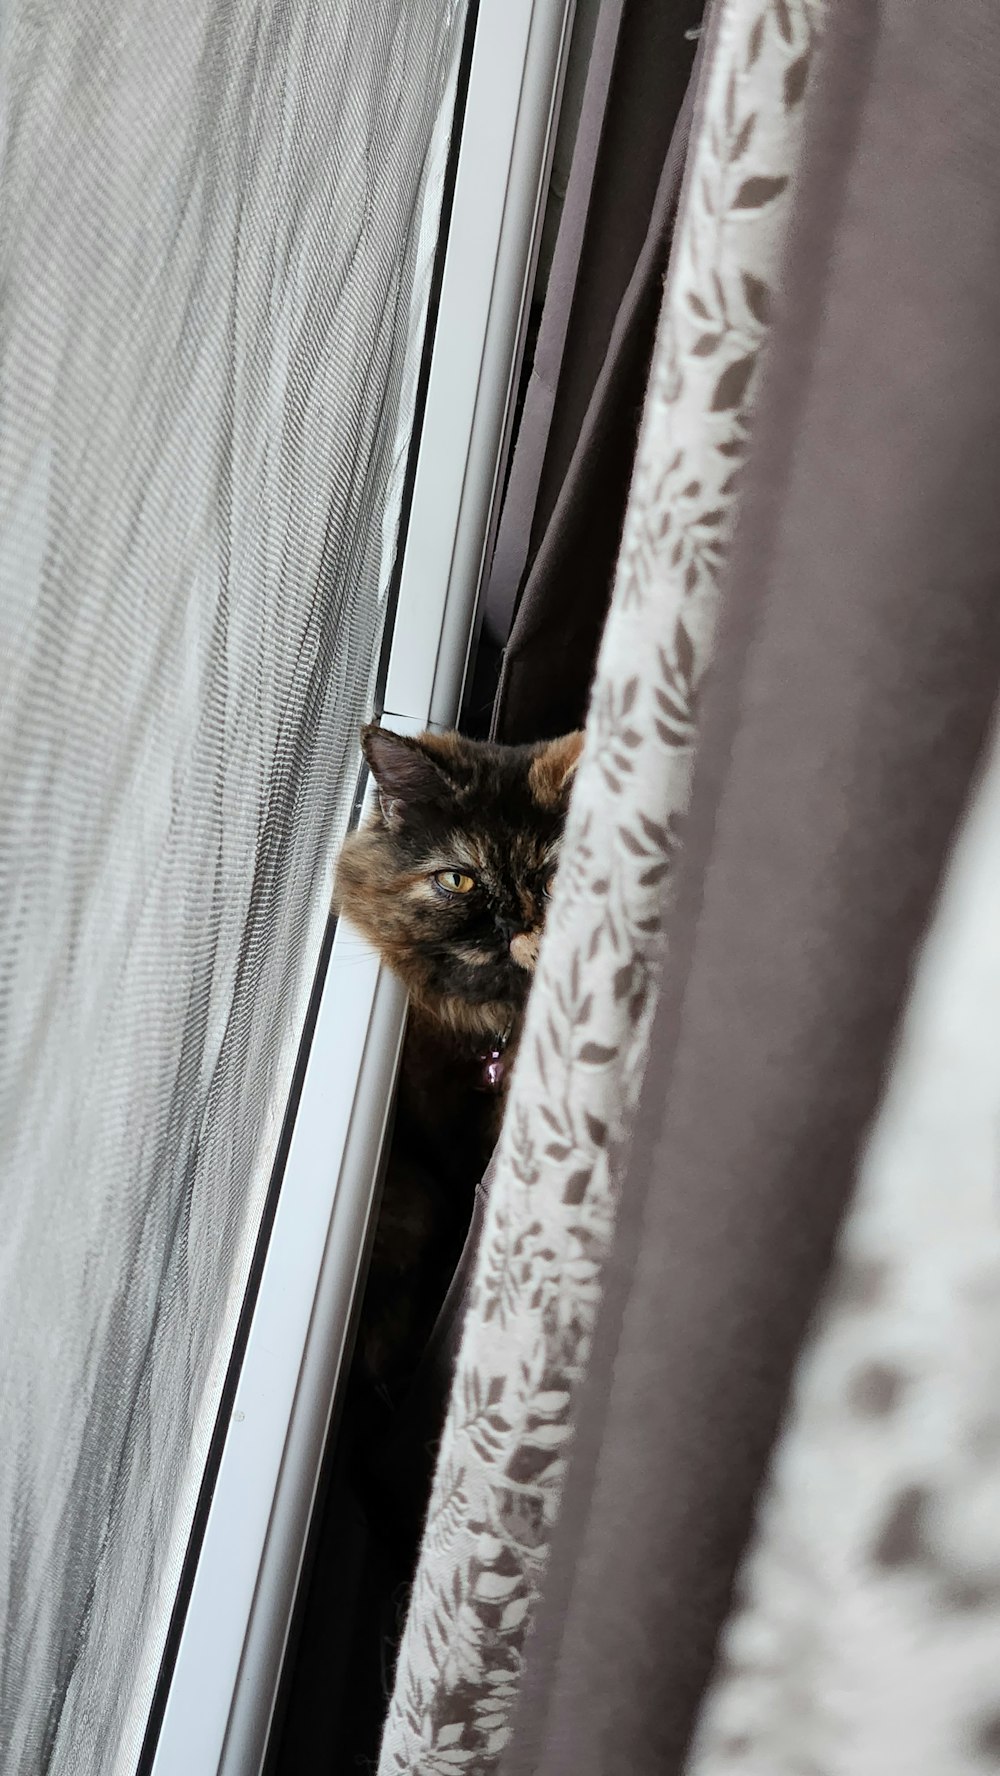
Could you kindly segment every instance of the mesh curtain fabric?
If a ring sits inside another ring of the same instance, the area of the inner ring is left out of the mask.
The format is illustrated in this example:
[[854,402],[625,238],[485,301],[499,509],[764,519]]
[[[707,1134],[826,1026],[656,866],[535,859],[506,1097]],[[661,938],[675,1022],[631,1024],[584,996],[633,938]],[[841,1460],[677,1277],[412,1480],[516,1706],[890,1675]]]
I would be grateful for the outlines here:
[[248,1273],[327,909],[330,861],[350,808],[357,768],[356,727],[370,696],[398,523],[465,8],[432,0],[346,0],[333,8],[175,0],[138,9],[116,1],[42,8],[12,0],[0,25],[0,848],[0,1135],[4,1237],[0,1245],[0,1761],[9,1773],[129,1771],[134,1767]]

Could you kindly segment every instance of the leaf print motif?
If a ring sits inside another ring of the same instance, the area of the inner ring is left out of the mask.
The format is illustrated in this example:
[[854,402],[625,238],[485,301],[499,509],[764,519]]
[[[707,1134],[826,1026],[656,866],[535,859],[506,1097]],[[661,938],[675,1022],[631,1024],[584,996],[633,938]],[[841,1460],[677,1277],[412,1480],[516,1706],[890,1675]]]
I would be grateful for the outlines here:
[[[647,890],[657,886],[666,875],[669,862],[665,847],[655,835],[661,831],[654,823],[645,822],[641,816],[634,827],[621,826],[620,837],[626,849],[636,861],[636,880],[641,888]],[[615,997],[619,998],[618,981],[623,971],[619,970],[615,978]]]
[[611,686],[595,706],[593,716],[597,746],[599,767],[609,787],[616,792],[620,791],[623,779],[633,771],[634,763],[632,755],[641,743],[641,732],[628,721],[637,693],[638,680],[634,676],[618,692]]
[[711,401],[711,411],[716,412],[732,410],[738,408],[743,398],[756,362],[756,354],[749,354],[729,364],[719,377]]
[[529,1189],[537,1183],[539,1175],[539,1169],[534,1139],[526,1117],[522,1114],[511,1119],[511,1134],[510,1145],[511,1159],[520,1184]]
[[593,1115],[585,1109],[584,1116],[589,1136],[595,1146],[603,1146],[607,1140],[608,1130],[608,1124],[600,1118]]
[[767,285],[759,278],[745,270],[741,275],[741,283],[745,300],[750,313],[756,321],[765,326],[770,318],[771,293]]
[[582,1203],[591,1180],[592,1173],[590,1168],[581,1167],[568,1175],[563,1184],[562,1195],[562,1201],[567,1206],[577,1207]]
[[615,582],[553,898],[498,1155],[482,1239],[379,1766],[379,1776],[494,1776],[505,1745],[570,1448],[573,1392],[587,1372],[631,1111],[637,1099],[663,962],[662,930],[691,782],[700,689],[711,657],[718,592],[752,420],[755,363],[767,334],[803,105],[797,64],[813,54],[822,14],[817,0],[720,0],[723,12],[705,80],[704,127],[693,145],[687,204],[673,249]]
[[589,1041],[583,1045],[579,1052],[579,1060],[587,1065],[604,1066],[615,1059],[618,1051],[616,1047],[599,1044],[595,1041]]
[[658,737],[669,747],[684,747],[690,743],[694,731],[691,684],[692,662],[690,637],[679,622],[675,634],[676,664],[671,663],[663,647],[657,647],[656,656],[659,667],[659,677],[654,686],[654,726]]
[[810,61],[808,54],[800,57],[785,70],[783,86],[785,104],[789,108],[799,103],[804,95],[807,85]]
[[730,155],[731,163],[743,157],[750,145],[756,125],[757,118],[755,113],[751,113],[741,126],[735,138]]
[[758,209],[771,202],[785,190],[787,183],[787,178],[780,176],[754,176],[744,181],[740,187],[733,206],[734,210],[751,210]]

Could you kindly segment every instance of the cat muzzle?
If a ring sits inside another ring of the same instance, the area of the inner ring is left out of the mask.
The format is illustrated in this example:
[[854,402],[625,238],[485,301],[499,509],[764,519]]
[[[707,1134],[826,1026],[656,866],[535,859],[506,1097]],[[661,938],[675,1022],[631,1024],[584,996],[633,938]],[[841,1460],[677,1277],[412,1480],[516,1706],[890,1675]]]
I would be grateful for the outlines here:
[[540,932],[520,930],[509,942],[509,954],[517,966],[529,972],[534,972],[536,966],[540,941]]

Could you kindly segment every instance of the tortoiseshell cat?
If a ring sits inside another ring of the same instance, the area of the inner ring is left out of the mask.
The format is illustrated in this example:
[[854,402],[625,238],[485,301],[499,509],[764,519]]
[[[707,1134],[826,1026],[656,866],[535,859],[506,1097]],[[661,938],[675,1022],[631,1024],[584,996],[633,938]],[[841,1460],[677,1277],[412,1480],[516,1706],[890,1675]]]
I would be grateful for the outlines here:
[[337,873],[337,908],[365,935],[409,990],[410,1011],[401,1067],[395,1132],[376,1235],[360,1338],[361,1360],[371,1379],[384,1383],[404,1374],[420,1353],[465,1236],[475,1191],[495,1142],[535,963],[582,734],[517,748],[470,740],[454,733],[403,737],[371,725],[362,730],[362,746],[379,794],[368,823],[344,842]]

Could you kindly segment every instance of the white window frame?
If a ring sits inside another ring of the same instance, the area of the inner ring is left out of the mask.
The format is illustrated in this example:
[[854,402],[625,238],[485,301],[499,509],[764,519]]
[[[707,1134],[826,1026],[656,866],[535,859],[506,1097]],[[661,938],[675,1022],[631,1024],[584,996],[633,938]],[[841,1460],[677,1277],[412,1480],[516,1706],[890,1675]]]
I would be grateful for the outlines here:
[[[352,1307],[396,1072],[405,1012],[403,991],[348,928],[335,932],[282,1183],[152,1762],[152,1776],[253,1776],[263,1760]],[[479,0],[437,319],[383,700],[385,724],[402,731],[451,726],[457,718],[491,517],[505,449],[574,0]]]

